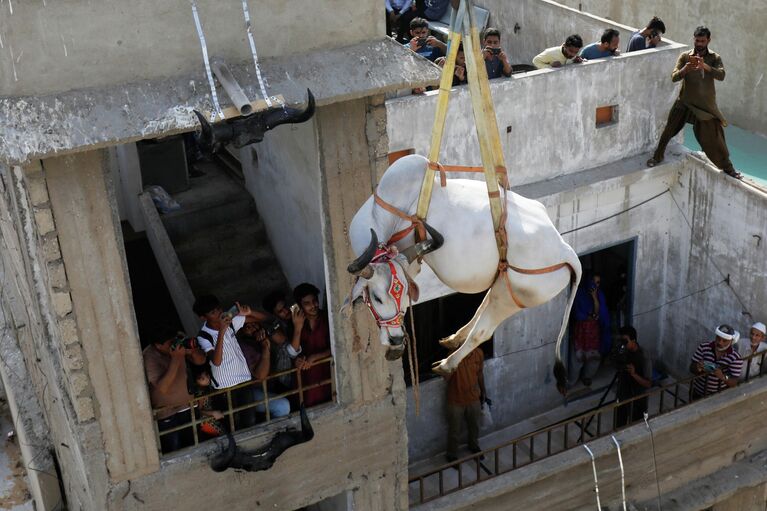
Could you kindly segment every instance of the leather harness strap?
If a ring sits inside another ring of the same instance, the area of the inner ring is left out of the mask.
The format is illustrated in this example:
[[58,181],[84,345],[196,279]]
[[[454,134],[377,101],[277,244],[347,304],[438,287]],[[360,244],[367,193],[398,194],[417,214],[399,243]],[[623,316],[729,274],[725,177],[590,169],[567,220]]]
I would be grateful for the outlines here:
[[375,203],[382,207],[386,211],[395,215],[404,220],[412,222],[410,226],[395,233],[391,236],[386,245],[390,245],[399,241],[416,229],[416,241],[421,241],[426,239],[426,231],[422,220],[415,215],[408,215],[385,201],[376,193],[374,193],[374,197]]
[[[520,268],[509,264],[507,260],[507,234],[505,226],[507,215],[505,193],[503,194],[500,224],[495,233],[500,258],[496,275],[496,279],[503,278],[511,298],[520,309],[527,308],[515,294],[508,273],[508,269],[520,274],[535,275],[550,273],[565,267],[572,269],[569,264],[564,262],[542,268],[534,269]],[[401,240],[415,230],[416,242],[427,239],[423,220],[414,215],[410,215],[390,204],[383,199],[376,193],[374,193],[374,202],[388,212],[410,223],[408,227],[394,233],[385,245],[390,245]],[[446,177],[445,172],[449,171],[462,172],[483,172],[483,167],[475,167],[444,165],[434,162],[428,162],[429,167],[440,172],[441,187],[446,186]],[[505,167],[498,166],[495,171],[500,177],[504,192],[509,187]],[[494,192],[488,192],[489,200],[501,200],[501,190]]]

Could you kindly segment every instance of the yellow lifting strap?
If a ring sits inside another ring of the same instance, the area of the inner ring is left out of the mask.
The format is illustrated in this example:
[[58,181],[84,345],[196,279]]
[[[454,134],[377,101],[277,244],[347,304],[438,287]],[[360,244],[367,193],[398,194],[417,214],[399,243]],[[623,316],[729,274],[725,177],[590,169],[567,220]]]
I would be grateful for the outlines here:
[[419,197],[416,214],[421,220],[425,220],[428,213],[445,125],[448,103],[459,45],[462,39],[462,30],[465,34],[464,43],[464,53],[466,57],[467,77],[483,168],[487,187],[496,239],[501,261],[506,262],[505,207],[505,199],[501,201],[500,188],[506,189],[508,185],[502,148],[486,70],[480,44],[480,36],[475,20],[473,0],[460,0],[459,9],[453,11],[448,39],[448,51],[442,73],[429,153],[428,157],[430,164],[426,170]]

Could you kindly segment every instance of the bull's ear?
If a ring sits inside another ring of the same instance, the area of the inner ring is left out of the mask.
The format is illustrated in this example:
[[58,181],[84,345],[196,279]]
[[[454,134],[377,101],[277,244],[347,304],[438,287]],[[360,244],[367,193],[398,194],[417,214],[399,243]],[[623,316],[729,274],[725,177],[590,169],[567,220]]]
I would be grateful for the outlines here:
[[347,296],[339,311],[343,315],[348,318],[351,314],[354,305],[360,301],[362,297],[362,292],[365,284],[366,284],[364,279],[357,277],[355,280],[351,293]]
[[419,287],[413,280],[408,277],[409,284],[408,291],[408,295],[410,299],[411,305],[418,301],[420,293]]

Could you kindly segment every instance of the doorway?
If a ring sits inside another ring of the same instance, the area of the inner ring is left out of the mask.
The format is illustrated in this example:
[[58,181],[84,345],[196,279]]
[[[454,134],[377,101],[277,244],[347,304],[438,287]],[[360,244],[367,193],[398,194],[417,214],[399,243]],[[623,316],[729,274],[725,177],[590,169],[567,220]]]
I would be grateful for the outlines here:
[[[606,372],[612,373],[611,368],[606,368],[604,363],[609,357],[613,342],[622,326],[632,326],[636,246],[636,238],[589,252],[578,256],[583,268],[583,275],[576,302],[571,312],[568,345],[568,372],[571,376],[571,383],[575,384],[580,374],[581,382],[587,383],[592,379],[599,379]],[[601,304],[598,319],[599,352],[601,356],[601,361],[593,361],[583,367],[575,358],[575,324],[583,314],[583,309],[590,307],[591,299],[589,291],[595,276],[600,277],[597,295]],[[581,300],[587,304],[584,308],[577,306]]]

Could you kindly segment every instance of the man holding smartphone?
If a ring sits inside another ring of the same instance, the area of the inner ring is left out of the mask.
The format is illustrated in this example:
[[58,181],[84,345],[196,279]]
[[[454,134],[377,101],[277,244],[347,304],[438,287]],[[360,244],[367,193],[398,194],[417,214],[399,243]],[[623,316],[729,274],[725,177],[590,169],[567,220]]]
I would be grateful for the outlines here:
[[512,68],[507,55],[502,49],[500,31],[495,28],[487,28],[483,34],[483,46],[482,50],[489,79],[511,76]]
[[[252,319],[256,321],[263,321],[268,319],[267,315],[258,311],[253,311],[250,307],[236,303],[236,309],[232,308],[224,312],[217,298],[211,294],[198,297],[193,306],[193,310],[204,322],[197,338],[199,346],[205,353],[210,363],[212,376],[216,383],[214,387],[219,390],[237,386],[251,380],[252,376],[245,357],[234,334],[244,326],[246,319]],[[257,400],[253,386],[245,386],[231,392],[232,406],[237,407],[252,403]],[[248,408],[235,415],[235,425],[238,430],[252,426],[256,421],[256,408]],[[226,401],[224,393],[222,401]]]
[[700,344],[693,355],[690,366],[690,373],[702,377],[694,379],[692,398],[696,399],[736,386],[742,372],[743,362],[739,353],[733,346],[738,336],[733,328],[725,323],[715,329],[715,339]]
[[416,53],[433,62],[438,58],[445,55],[446,48],[446,44],[440,41],[433,36],[429,35],[428,21],[423,18],[417,17],[410,22],[410,30],[411,40],[405,45]]
[[672,75],[672,82],[683,81],[681,91],[669,114],[667,124],[661,136],[654,154],[646,163],[650,168],[663,161],[666,147],[670,140],[688,123],[692,123],[695,136],[708,158],[728,175],[735,178],[740,178],[741,174],[735,170],[730,160],[723,129],[727,122],[717,105],[714,80],[724,81],[725,73],[721,57],[708,49],[711,36],[710,29],[700,25],[694,32],[694,48],[680,55]]

